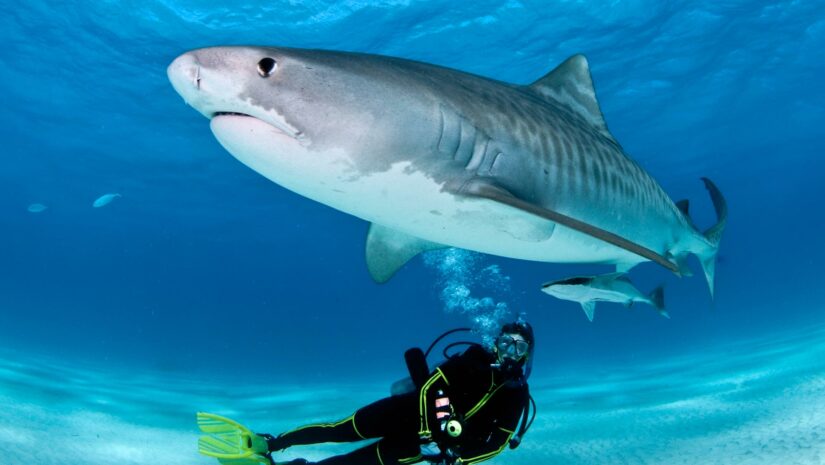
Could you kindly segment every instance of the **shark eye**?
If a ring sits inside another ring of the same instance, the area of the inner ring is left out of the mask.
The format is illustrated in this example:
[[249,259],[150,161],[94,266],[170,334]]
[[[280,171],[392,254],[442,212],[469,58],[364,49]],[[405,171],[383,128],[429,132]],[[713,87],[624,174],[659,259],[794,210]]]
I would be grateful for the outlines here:
[[277,64],[276,60],[269,57],[261,59],[258,63],[258,74],[263,77],[268,77],[275,71]]

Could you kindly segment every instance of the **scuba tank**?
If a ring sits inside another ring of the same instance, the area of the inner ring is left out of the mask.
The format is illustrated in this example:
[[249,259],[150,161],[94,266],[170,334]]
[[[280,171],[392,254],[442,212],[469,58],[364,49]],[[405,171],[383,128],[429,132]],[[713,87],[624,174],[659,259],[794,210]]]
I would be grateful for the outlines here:
[[406,365],[410,376],[397,381],[391,385],[391,394],[394,396],[416,391],[421,388],[430,376],[430,372],[424,352],[419,348],[415,347],[407,350],[404,355]]
[[[405,352],[404,357],[408,372],[410,376],[397,381],[391,385],[391,395],[399,395],[415,391],[421,388],[429,378],[431,373],[428,365],[427,358],[432,350],[442,339],[451,334],[463,331],[471,331],[471,328],[458,328],[447,331],[439,336],[431,343],[426,352],[417,347],[411,348]],[[445,352],[456,345],[466,344],[470,345],[476,343],[462,341],[448,345],[443,351],[444,358],[450,358]]]

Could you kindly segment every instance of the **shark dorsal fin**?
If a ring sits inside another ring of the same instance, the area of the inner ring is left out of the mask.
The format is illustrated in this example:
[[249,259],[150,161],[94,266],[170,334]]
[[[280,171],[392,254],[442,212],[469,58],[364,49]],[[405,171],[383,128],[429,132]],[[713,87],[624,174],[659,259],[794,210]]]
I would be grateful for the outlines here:
[[688,199],[684,199],[676,202],[675,204],[680,211],[687,217],[689,217],[689,201]]
[[587,60],[583,55],[579,54],[570,57],[545,76],[531,84],[529,88],[541,96],[546,100],[561,104],[574,113],[582,117],[603,135],[615,143],[615,139],[609,132],[596,98]]

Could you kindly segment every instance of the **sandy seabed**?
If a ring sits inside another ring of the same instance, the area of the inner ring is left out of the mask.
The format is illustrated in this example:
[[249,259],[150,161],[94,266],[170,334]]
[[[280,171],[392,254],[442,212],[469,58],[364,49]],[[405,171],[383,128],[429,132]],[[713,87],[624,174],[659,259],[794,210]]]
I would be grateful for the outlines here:
[[[531,388],[540,413],[520,448],[506,452],[489,462],[497,464],[825,464],[825,331],[809,331],[802,334],[740,342],[681,357],[617,370],[589,369],[531,379]],[[388,394],[387,386],[263,384],[242,386],[210,384],[159,373],[113,373],[4,350],[0,355],[0,461],[5,465],[110,465],[190,465],[218,463],[196,453],[195,411],[208,411],[232,417],[256,430],[277,433],[307,422],[335,420],[346,416],[359,406]],[[312,460],[349,450],[353,445],[321,445],[290,448],[282,458],[302,456]]]

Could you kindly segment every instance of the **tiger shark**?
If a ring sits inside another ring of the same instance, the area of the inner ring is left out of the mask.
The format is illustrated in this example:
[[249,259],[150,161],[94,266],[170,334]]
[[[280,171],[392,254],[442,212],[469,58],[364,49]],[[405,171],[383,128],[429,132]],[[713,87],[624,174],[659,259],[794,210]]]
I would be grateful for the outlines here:
[[674,203],[652,177],[633,161],[609,132],[597,102],[587,60],[581,55],[572,56],[544,77],[529,85],[511,84],[439,66],[393,57],[336,51],[246,46],[200,48],[180,55],[168,66],[167,76],[184,101],[210,120],[211,130],[222,146],[245,165],[289,190],[370,222],[366,245],[367,270],[377,282],[385,282],[410,259],[424,251],[450,246],[511,258],[558,263],[607,263],[624,272],[644,261],[655,262],[678,274],[689,274],[685,259],[691,254],[698,256],[712,294],[716,257],[728,210],[721,192],[709,179],[703,179],[716,211],[717,223],[702,233],[688,216],[687,201]]

